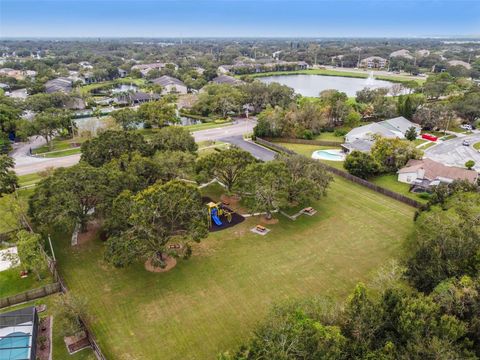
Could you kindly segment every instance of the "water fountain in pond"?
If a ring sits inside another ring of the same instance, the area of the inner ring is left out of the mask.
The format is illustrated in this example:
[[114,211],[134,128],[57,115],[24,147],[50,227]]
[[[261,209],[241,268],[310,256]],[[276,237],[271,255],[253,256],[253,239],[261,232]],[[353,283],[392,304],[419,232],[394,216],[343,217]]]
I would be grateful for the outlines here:
[[370,71],[368,78],[367,78],[365,83],[369,86],[374,85],[375,81],[374,74],[373,76],[373,71]]

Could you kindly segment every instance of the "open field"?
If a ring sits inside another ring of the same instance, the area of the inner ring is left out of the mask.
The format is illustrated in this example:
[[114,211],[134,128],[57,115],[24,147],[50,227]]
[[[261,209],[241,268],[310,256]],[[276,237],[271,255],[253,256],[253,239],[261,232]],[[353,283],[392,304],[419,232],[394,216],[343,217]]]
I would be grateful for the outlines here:
[[[333,70],[327,69],[310,69],[306,70],[286,71],[280,71],[268,72],[251,74],[245,75],[253,78],[262,77],[280,75],[296,75],[300,74],[307,75],[314,75],[335,76],[357,78],[368,78],[369,73],[365,72],[365,73],[360,72],[348,71]],[[392,74],[393,75],[384,75],[374,74],[375,78],[379,80],[384,80],[401,83],[411,81],[415,81],[421,85],[425,80],[414,77],[405,76]]]
[[147,273],[140,262],[126,269],[115,269],[103,261],[104,243],[97,239],[72,250],[68,237],[56,236],[54,240],[58,262],[71,292],[89,299],[88,310],[91,326],[107,358],[116,359],[212,359],[218,352],[233,348],[248,337],[255,324],[262,319],[273,303],[285,299],[316,295],[344,298],[358,281],[367,281],[379,266],[401,253],[402,242],[413,227],[412,216],[415,209],[337,177],[326,198],[312,204],[319,212],[313,217],[304,216],[293,222],[280,215],[280,223],[268,226],[273,231],[264,237],[253,234],[248,230],[259,221],[255,218],[231,228],[210,234],[209,238],[194,247],[193,257],[187,261],[180,260],[177,266],[166,274]]
[[[96,358],[91,349],[85,349],[72,355],[69,355],[61,334],[57,326],[59,319],[54,316],[53,325],[53,349],[52,358],[55,360],[95,360]],[[55,300],[59,295],[51,295],[49,296],[16,306],[2,309],[1,308],[0,313],[11,311],[30,306],[33,306],[45,304],[48,309],[44,312],[39,314],[40,318],[54,314],[53,308],[55,304]]]

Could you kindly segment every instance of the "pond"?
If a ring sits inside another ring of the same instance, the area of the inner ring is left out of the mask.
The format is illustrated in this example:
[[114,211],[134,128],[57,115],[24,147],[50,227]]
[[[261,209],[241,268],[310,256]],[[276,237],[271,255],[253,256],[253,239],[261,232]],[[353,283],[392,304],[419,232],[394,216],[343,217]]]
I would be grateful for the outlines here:
[[364,89],[366,87],[371,89],[384,88],[390,88],[395,84],[388,81],[374,79],[372,75],[367,78],[352,78],[336,76],[308,75],[298,74],[300,75],[282,75],[262,77],[257,78],[262,82],[268,84],[274,82],[289,86],[295,90],[295,92],[304,96],[314,97],[318,97],[320,92],[330,89],[335,89],[345,93],[350,97],[354,97],[357,91]]

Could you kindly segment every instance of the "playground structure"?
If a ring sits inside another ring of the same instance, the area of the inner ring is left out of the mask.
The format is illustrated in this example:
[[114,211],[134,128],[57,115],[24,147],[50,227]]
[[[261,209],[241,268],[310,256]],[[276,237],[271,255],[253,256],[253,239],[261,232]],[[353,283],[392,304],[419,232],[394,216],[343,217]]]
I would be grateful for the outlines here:
[[214,224],[219,227],[224,224],[221,219],[222,216],[226,220],[229,224],[232,220],[233,211],[228,208],[220,202],[218,203],[210,202],[207,203],[208,211],[208,224],[211,229]]

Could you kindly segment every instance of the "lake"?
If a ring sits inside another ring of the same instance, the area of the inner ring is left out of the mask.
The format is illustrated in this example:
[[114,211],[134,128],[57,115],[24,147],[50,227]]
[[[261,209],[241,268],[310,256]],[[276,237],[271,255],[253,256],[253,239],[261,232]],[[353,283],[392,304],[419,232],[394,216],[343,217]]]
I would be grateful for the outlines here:
[[313,97],[318,97],[320,92],[329,89],[335,89],[345,93],[350,97],[354,97],[357,91],[361,90],[366,87],[371,89],[384,88],[390,88],[395,84],[388,81],[374,79],[373,77],[365,78],[352,78],[336,76],[310,75],[298,74],[300,75],[282,75],[262,77],[256,78],[260,81],[267,84],[275,82],[288,86],[294,89],[296,93],[306,96]]

